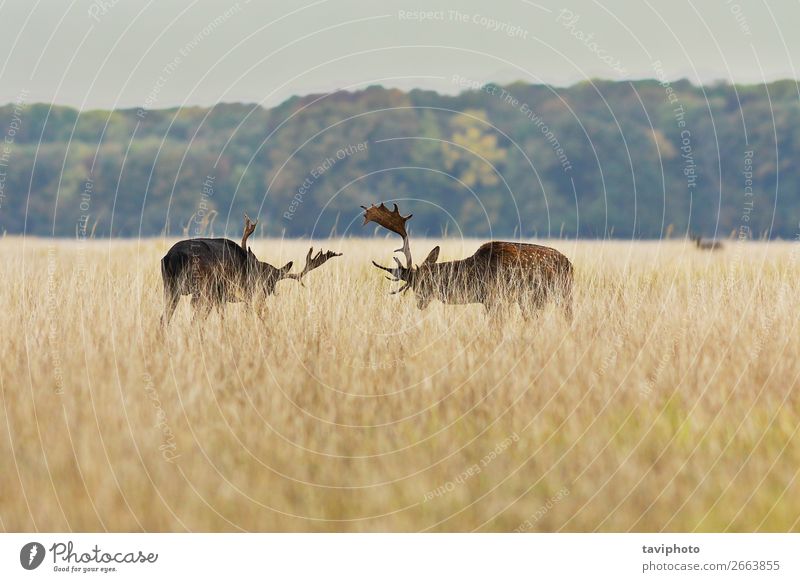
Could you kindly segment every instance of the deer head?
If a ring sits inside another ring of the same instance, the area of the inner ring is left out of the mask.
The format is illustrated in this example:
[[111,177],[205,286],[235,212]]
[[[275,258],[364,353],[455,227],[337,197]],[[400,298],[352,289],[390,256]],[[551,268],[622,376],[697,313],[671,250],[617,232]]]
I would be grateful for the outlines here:
[[273,294],[276,286],[277,282],[286,277],[293,265],[292,260],[282,267],[277,268],[265,262],[259,261],[253,252],[247,245],[248,240],[255,230],[258,221],[252,221],[245,212],[244,217],[243,237],[242,235],[241,247],[247,254],[248,273],[252,283],[262,288],[267,295]]
[[403,246],[393,252],[402,252],[407,260],[404,266],[397,257],[393,257],[397,267],[391,268],[380,265],[373,261],[373,265],[391,275],[388,279],[394,282],[404,282],[401,287],[391,292],[391,294],[403,293],[412,287],[417,295],[418,308],[424,308],[429,302],[435,286],[435,279],[432,272],[440,250],[438,246],[433,249],[418,268],[413,265],[408,236],[405,226],[406,222],[414,215],[401,216],[397,204],[393,205],[394,209],[390,211],[382,202],[379,206],[361,207],[365,210],[364,217],[364,225],[373,222],[401,236],[403,240]]
[[255,230],[257,223],[251,220],[248,215],[244,213],[244,225],[241,246],[247,253],[250,272],[255,274],[256,278],[268,294],[273,293],[277,282],[283,279],[290,279],[299,281],[302,286],[302,278],[311,271],[319,267],[332,258],[341,256],[341,253],[318,251],[315,256],[311,247],[307,254],[305,267],[300,273],[294,274],[289,273],[293,265],[292,261],[277,269],[265,262],[259,261],[247,244],[248,238]]

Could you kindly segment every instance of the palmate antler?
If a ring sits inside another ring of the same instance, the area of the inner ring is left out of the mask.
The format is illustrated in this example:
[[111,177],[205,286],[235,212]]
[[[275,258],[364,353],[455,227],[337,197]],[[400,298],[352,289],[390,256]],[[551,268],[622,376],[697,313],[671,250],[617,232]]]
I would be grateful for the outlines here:
[[393,204],[394,208],[391,212],[382,202],[379,206],[372,205],[368,208],[361,206],[365,211],[364,216],[364,225],[370,222],[374,222],[387,229],[400,235],[403,240],[403,246],[393,252],[403,252],[406,260],[405,268],[397,257],[393,257],[398,269],[392,269],[378,264],[373,261],[373,265],[393,275],[386,278],[394,282],[405,281],[405,285],[390,294],[395,294],[404,292],[411,286],[408,277],[402,277],[411,271],[413,266],[408,237],[405,224],[413,215],[411,214],[405,217],[401,216],[397,204]]
[[258,221],[253,222],[245,212],[244,215],[244,222],[243,235],[241,243],[241,248],[247,253],[247,248],[246,244],[249,237],[255,230],[256,225],[258,224]]
[[364,225],[370,222],[374,222],[387,229],[400,235],[403,240],[403,245],[400,249],[396,249],[395,252],[403,252],[406,259],[406,269],[412,269],[412,259],[410,251],[408,235],[404,224],[414,215],[409,215],[405,217],[401,216],[397,204],[393,204],[394,208],[391,212],[382,202],[379,207],[373,204],[371,207],[360,206],[365,210],[364,217]]
[[306,264],[301,273],[284,275],[286,279],[294,279],[300,281],[302,286],[302,277],[314,269],[319,267],[331,258],[340,256],[343,254],[330,251],[324,252],[320,250],[312,258],[313,251],[313,247],[311,247],[308,252],[306,258]]

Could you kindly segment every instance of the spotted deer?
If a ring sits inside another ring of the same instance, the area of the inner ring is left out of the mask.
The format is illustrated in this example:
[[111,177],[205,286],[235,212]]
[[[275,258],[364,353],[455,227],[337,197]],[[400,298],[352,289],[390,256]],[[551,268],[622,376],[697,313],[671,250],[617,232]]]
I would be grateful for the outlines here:
[[192,304],[196,309],[195,313],[205,314],[211,306],[215,306],[221,311],[226,302],[249,301],[258,291],[267,295],[273,294],[277,283],[284,279],[294,279],[301,283],[304,276],[330,259],[342,255],[331,251],[313,253],[313,247],[307,252],[305,268],[299,273],[289,273],[293,265],[291,261],[279,268],[258,260],[247,244],[248,237],[255,231],[256,224],[245,214],[243,236],[240,244],[225,238],[195,238],[181,241],[175,244],[162,259],[161,266],[165,297],[165,311],[161,321],[164,325],[168,324],[182,295],[192,295]]
[[490,312],[503,305],[518,303],[525,317],[529,317],[551,299],[560,303],[570,319],[572,314],[572,300],[573,268],[569,259],[553,248],[532,244],[494,241],[483,244],[471,257],[447,262],[437,262],[440,249],[437,245],[419,266],[413,265],[405,223],[413,216],[401,216],[397,204],[391,212],[382,202],[379,206],[364,207],[364,225],[373,222],[401,236],[403,241],[402,247],[394,251],[404,253],[405,265],[395,256],[396,268],[388,268],[372,261],[374,266],[388,273],[392,281],[403,284],[391,294],[404,293],[410,288],[415,292],[417,307],[424,310],[434,298],[448,304],[482,303]]

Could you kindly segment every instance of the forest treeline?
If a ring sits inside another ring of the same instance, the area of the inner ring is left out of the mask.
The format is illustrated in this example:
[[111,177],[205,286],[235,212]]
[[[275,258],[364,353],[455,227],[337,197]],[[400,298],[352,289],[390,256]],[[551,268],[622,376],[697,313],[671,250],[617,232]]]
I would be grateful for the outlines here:
[[[67,107],[25,103],[24,97],[0,109],[0,231],[10,234],[72,236],[134,236],[240,234],[242,212],[260,216],[261,235],[297,237],[372,233],[361,229],[358,206],[376,201],[403,200],[401,208],[416,215],[410,225],[416,235],[615,237],[657,238],[695,233],[707,236],[797,237],[800,214],[800,171],[794,151],[800,152],[800,93],[794,80],[749,86],[722,84],[698,87],[686,81],[645,80],[632,82],[589,81],[564,88],[520,83],[474,87],[455,95],[372,87],[359,91],[295,97],[273,108],[239,104],[155,110],[78,111]],[[470,85],[456,76],[454,84]]]

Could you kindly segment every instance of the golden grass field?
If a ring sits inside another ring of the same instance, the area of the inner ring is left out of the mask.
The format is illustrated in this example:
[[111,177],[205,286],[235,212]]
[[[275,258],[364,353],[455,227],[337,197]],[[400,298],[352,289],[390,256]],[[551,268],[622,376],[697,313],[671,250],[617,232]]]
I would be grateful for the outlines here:
[[[261,308],[248,311],[233,303],[201,324],[193,323],[186,297],[165,334],[158,329],[163,300],[159,262],[173,240],[71,242],[8,238],[0,240],[0,405],[0,525],[4,531],[424,531],[800,531],[800,335],[800,253],[793,243],[728,243],[723,252],[705,253],[684,242],[551,242],[575,264],[575,316],[571,324],[553,305],[528,322],[514,309],[502,323],[488,319],[482,306],[446,306],[437,302],[418,312],[411,295],[387,296],[391,286],[369,262],[374,258],[386,264],[398,240],[330,240],[323,245],[344,253],[298,283],[284,280]],[[293,258],[300,267],[309,242],[253,239],[256,255],[276,265]],[[469,255],[483,241],[445,240],[440,261]],[[415,240],[411,249],[419,261],[436,241]]]

